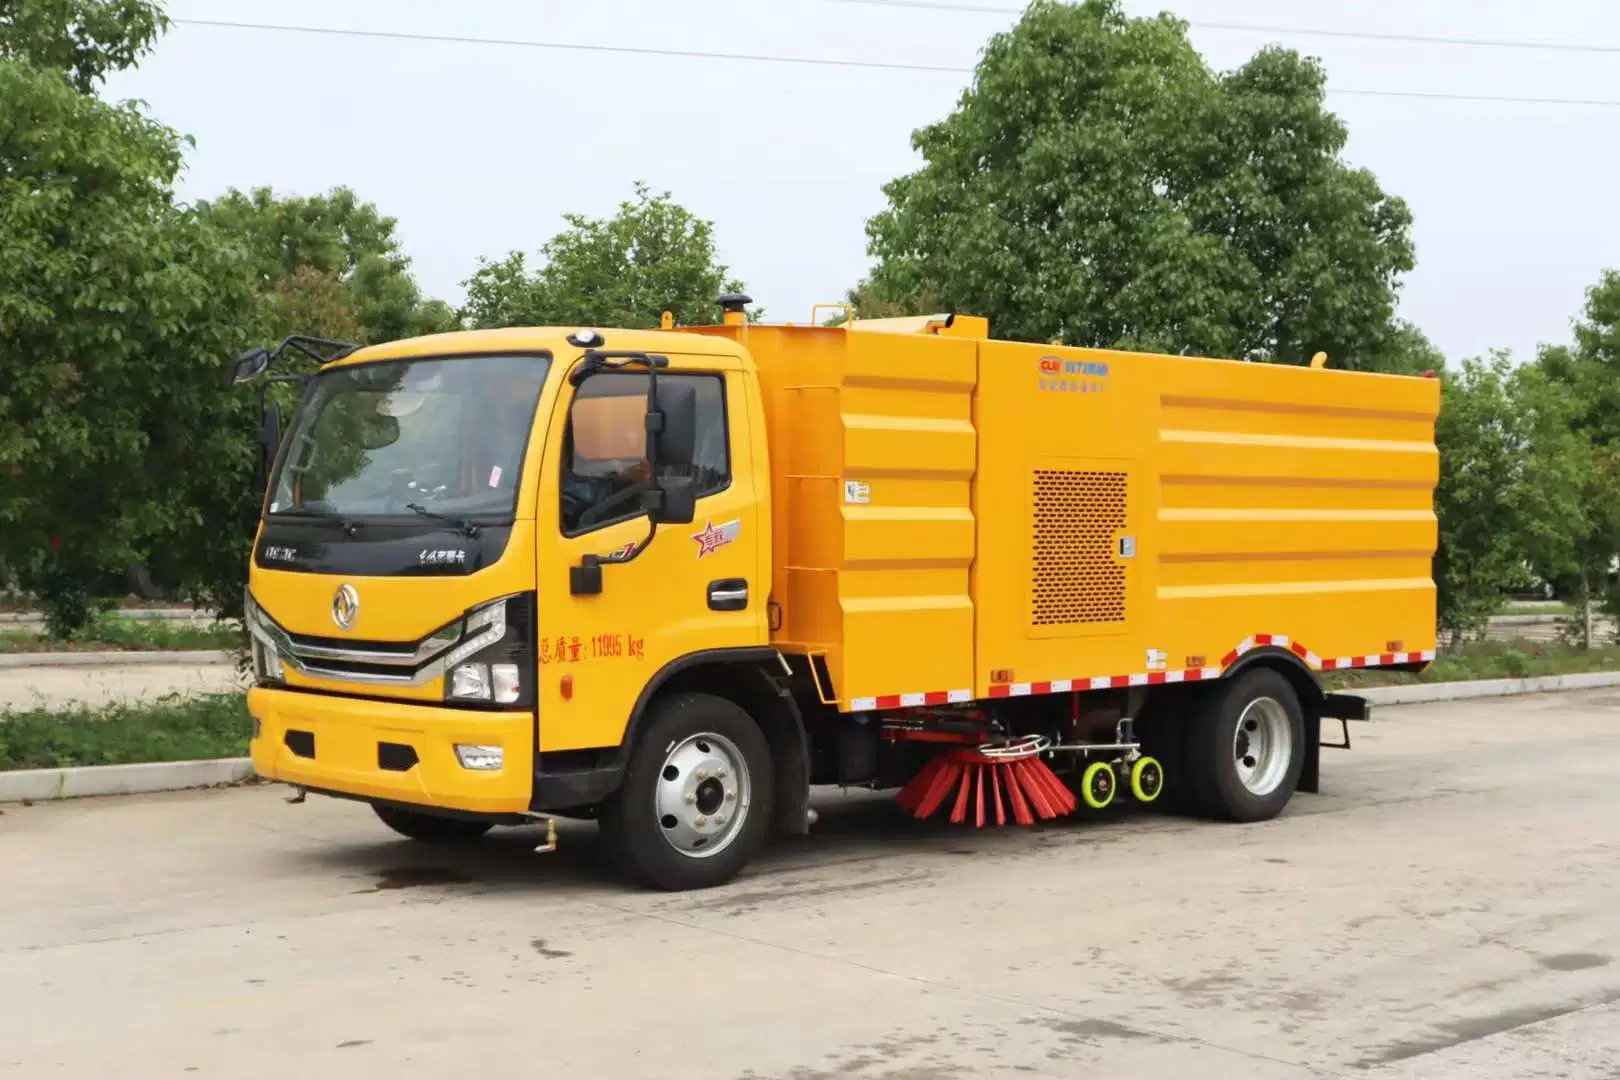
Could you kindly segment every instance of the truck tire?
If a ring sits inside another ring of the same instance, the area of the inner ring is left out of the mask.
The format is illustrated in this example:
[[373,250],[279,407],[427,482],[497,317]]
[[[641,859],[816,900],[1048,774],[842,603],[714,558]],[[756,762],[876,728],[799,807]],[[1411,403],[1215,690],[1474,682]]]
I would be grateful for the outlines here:
[[373,810],[382,822],[399,834],[422,843],[444,845],[472,842],[480,838],[491,829],[493,824],[474,820],[442,816],[372,803]]
[[1273,818],[1287,805],[1298,783],[1305,758],[1303,710],[1289,679],[1270,669],[1255,669],[1219,684],[1196,712],[1186,732],[1184,767],[1193,806],[1202,815],[1235,822],[1254,822]]
[[618,868],[643,884],[672,891],[708,888],[730,882],[761,849],[767,836],[773,802],[773,763],[766,737],[748,713],[730,700],[704,693],[680,693],[656,701],[632,750],[622,786],[601,808],[600,827],[606,851]]

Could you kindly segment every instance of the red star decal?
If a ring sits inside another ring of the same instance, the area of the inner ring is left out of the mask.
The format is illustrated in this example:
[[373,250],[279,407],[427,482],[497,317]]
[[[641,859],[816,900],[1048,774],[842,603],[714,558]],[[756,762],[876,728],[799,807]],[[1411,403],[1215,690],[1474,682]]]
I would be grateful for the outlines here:
[[711,520],[707,520],[704,530],[690,535],[699,546],[698,555],[700,559],[732,543],[740,532],[740,520],[735,520],[715,526]]

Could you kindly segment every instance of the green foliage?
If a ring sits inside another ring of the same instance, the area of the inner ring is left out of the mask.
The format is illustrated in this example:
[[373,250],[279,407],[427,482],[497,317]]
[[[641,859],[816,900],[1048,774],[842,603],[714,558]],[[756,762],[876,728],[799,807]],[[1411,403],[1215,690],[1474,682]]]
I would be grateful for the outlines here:
[[925,166],[886,185],[890,206],[867,224],[875,269],[858,291],[875,300],[985,314],[999,337],[1300,362],[1325,349],[1338,367],[1386,369],[1402,343],[1393,319],[1397,276],[1414,265],[1408,209],[1383,192],[1371,174],[1342,163],[1347,130],[1324,106],[1325,73],[1317,63],[1282,48],[1266,48],[1233,73],[1213,73],[1186,39],[1187,24],[1171,17],[1127,18],[1118,0],[1035,0],[1015,27],[990,39],[972,84],[949,116],[912,136]]
[[14,710],[0,714],[0,772],[5,770],[211,759],[246,756],[251,722],[242,693],[217,693],[185,698],[171,696],[153,701],[122,703],[100,708]]
[[0,3],[0,61],[14,60],[62,73],[77,91],[90,93],[111,72],[132,67],[169,25],[160,5],[150,0],[5,0]]
[[198,203],[198,213],[241,246],[252,263],[268,306],[267,329],[273,338],[299,333],[371,344],[455,328],[453,312],[442,302],[424,300],[411,274],[409,259],[401,252],[395,232],[398,223],[342,186],[325,195],[279,197],[263,186],[248,193],[233,190],[216,200]]
[[1578,537],[1573,566],[1562,584],[1576,598],[1577,610],[1572,621],[1577,637],[1584,639],[1589,605],[1613,614],[1620,613],[1620,590],[1609,579],[1609,567],[1620,552],[1620,273],[1609,269],[1588,292],[1581,318],[1575,324],[1574,345],[1543,348],[1536,365],[1546,377],[1565,388],[1578,404],[1571,426],[1591,448],[1582,499],[1586,511],[1584,532]]
[[484,260],[468,282],[463,318],[473,328],[487,328],[524,325],[581,325],[634,328],[657,327],[662,312],[669,309],[680,324],[715,322],[717,296],[743,288],[716,259],[712,225],[673,202],[669,194],[651,195],[646,185],[637,182],[634,201],[624,201],[611,219],[592,219],[576,214],[564,215],[570,227],[552,238],[542,249],[540,264],[531,274],[523,254],[516,251],[497,261]]
[[240,627],[227,623],[201,625],[177,620],[123,617],[105,612],[94,617],[67,643],[49,634],[42,635],[30,630],[0,630],[0,653],[76,650],[97,651],[105,650],[120,651],[234,650],[245,645]]
[[1482,360],[1466,360],[1458,372],[1446,372],[1436,436],[1440,459],[1440,479],[1434,500],[1439,521],[1439,551],[1435,563],[1440,628],[1462,637],[1480,631],[1488,617],[1501,609],[1504,589],[1523,582],[1531,572],[1547,580],[1567,573],[1576,562],[1578,541],[1587,529],[1586,487],[1592,466],[1586,443],[1571,428],[1580,405],[1567,388],[1533,366],[1514,368],[1505,353]]
[[181,536],[233,525],[221,519],[232,504],[206,489],[228,478],[246,450],[231,435],[251,424],[244,403],[219,392],[220,362],[255,337],[253,285],[248,266],[195,215],[176,209],[171,198],[183,140],[130,104],[114,105],[80,92],[59,72],[0,62],[0,388],[0,517],[0,558],[24,588],[47,599],[54,630],[67,633],[89,615],[85,583],[140,559],[145,549],[183,542]]

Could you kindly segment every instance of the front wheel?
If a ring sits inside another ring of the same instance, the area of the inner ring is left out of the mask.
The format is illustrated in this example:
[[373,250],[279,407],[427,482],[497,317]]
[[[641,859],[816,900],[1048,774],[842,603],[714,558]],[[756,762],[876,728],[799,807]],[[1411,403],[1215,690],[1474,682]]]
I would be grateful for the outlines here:
[[1189,729],[1185,766],[1198,809],[1210,816],[1238,822],[1255,822],[1275,817],[1286,806],[1296,788],[1306,756],[1303,709],[1289,680],[1276,671],[1258,668],[1222,684],[1198,712]]
[[492,824],[475,820],[442,816],[372,803],[373,810],[382,822],[397,833],[422,843],[444,845],[473,842],[492,829]]
[[735,703],[707,693],[675,694],[655,704],[632,752],[622,787],[601,809],[600,825],[605,846],[619,866],[644,883],[672,891],[708,888],[730,881],[764,845],[773,798],[772,759],[767,741],[755,721]]

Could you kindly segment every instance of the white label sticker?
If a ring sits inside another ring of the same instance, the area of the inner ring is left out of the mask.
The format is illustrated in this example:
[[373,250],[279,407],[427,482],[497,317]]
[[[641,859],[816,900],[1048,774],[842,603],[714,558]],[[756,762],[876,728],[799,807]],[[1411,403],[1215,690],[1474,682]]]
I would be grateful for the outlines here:
[[861,481],[845,480],[844,485],[844,501],[849,504],[870,504],[870,484]]
[[502,475],[502,469],[498,466],[492,467],[488,483],[489,487],[494,488],[498,487],[500,479]]
[[1133,536],[1126,536],[1119,539],[1119,557],[1127,559],[1135,557],[1136,553],[1136,538]]
[[1157,671],[1167,669],[1167,654],[1162,650],[1149,648],[1146,652],[1146,666],[1149,671]]

